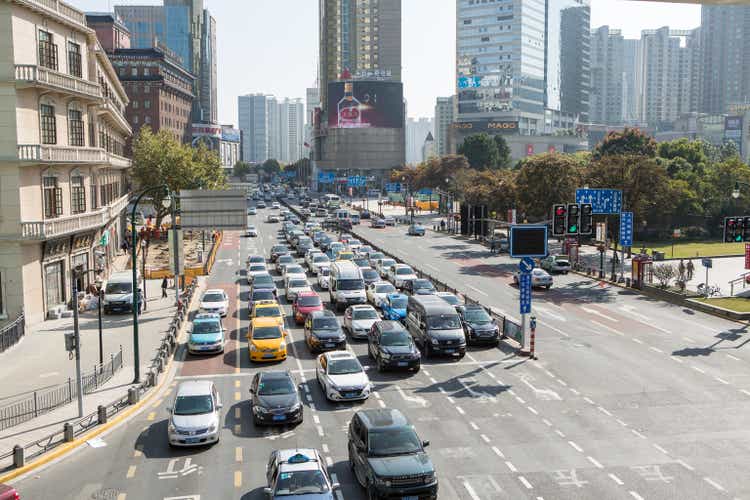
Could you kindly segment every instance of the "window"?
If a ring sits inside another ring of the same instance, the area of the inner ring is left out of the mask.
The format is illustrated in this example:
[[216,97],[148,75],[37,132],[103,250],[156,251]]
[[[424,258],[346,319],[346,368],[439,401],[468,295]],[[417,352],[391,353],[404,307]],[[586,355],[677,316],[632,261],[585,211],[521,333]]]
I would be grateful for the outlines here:
[[50,176],[45,176],[43,179],[43,191],[44,213],[45,218],[54,218],[62,215],[62,189],[58,187],[58,181],[56,177]]
[[38,49],[39,65],[45,67],[55,70],[58,70],[57,51],[57,46],[53,42],[53,37],[51,33],[41,30],[39,32],[39,44]]
[[150,109],[151,105],[151,104],[150,100],[145,100],[144,103],[144,108],[146,109]]
[[82,71],[81,56],[80,45],[76,43],[72,42],[68,42],[68,63],[69,73],[74,76],[80,78],[82,77]]
[[71,209],[74,214],[82,213],[86,211],[86,205],[84,181],[83,176],[79,175],[73,175],[71,178]]
[[131,76],[134,77],[138,76],[138,71],[137,67],[131,67]]
[[91,199],[91,206],[92,210],[94,210],[98,208],[98,189],[96,179],[92,178],[90,187]]
[[49,105],[40,105],[40,117],[42,141],[43,144],[56,144],[56,125],[55,110],[53,106]]
[[74,146],[84,146],[84,124],[81,111],[72,109],[68,111],[69,137],[69,145]]

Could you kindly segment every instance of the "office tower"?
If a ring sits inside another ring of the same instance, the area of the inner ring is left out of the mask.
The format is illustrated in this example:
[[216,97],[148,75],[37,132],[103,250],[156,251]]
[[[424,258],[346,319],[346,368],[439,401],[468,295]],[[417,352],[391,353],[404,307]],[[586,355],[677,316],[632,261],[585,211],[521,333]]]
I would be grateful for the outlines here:
[[304,102],[300,99],[285,99],[278,103],[280,127],[279,133],[280,143],[280,151],[277,159],[284,164],[291,164],[305,156],[303,152],[304,134]]
[[307,144],[311,145],[313,141],[313,128],[315,117],[315,109],[320,107],[321,103],[320,98],[320,90],[317,86],[306,89],[305,114],[305,132],[304,139]]
[[436,101],[434,121],[435,154],[440,157],[449,154],[449,148],[448,137],[454,118],[455,96],[449,97],[438,97]]
[[238,124],[239,128],[242,132],[242,156],[244,161],[252,163],[261,163],[269,158],[269,154],[267,106],[268,96],[261,94],[250,94],[238,97]]
[[623,63],[622,67],[623,73],[623,105],[622,114],[624,123],[629,124],[634,124],[638,123],[640,114],[639,113],[641,96],[640,93],[640,83],[642,79],[642,66],[641,39],[623,39]]
[[614,30],[605,25],[592,31],[591,38],[591,47],[590,120],[593,124],[604,124],[619,125],[623,123],[624,97],[624,39],[620,30]]
[[424,117],[419,119],[409,118],[407,119],[405,131],[406,151],[406,164],[416,164],[421,162],[425,159],[422,154],[424,142],[427,135],[432,133],[434,129],[433,119]]
[[701,13],[701,26],[700,35],[702,76],[701,101],[701,112],[715,114],[728,112],[731,105],[750,102],[750,5],[737,5],[715,6],[703,5]]
[[421,149],[421,153],[424,161],[428,161],[436,156],[435,145],[433,134],[430,132],[428,132]]
[[261,163],[268,159],[275,159],[284,164],[291,164],[303,157],[308,156],[303,152],[304,116],[304,102],[300,99],[277,99],[276,97],[258,93],[238,97],[239,128],[242,132],[242,153],[244,161]]

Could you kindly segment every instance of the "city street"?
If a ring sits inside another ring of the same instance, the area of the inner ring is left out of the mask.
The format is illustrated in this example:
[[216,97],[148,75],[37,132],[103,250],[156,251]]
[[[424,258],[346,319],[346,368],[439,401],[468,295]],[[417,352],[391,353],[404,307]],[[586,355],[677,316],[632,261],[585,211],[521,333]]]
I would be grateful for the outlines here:
[[[262,222],[270,210],[258,210],[258,239],[226,232],[208,287],[225,289],[230,298],[230,311],[223,323],[232,335],[223,356],[205,357],[183,356],[178,376],[166,396],[150,404],[137,417],[104,438],[107,447],[87,448],[16,483],[22,498],[91,499],[155,499],[264,498],[265,465],[272,449],[313,446],[321,452],[342,489],[337,498],[355,499],[367,496],[354,480],[347,462],[346,427],[354,410],[361,408],[396,407],[407,413],[422,438],[432,442],[427,449],[438,471],[441,499],[529,498],[540,499],[750,498],[743,465],[750,459],[747,411],[750,407],[750,354],[745,346],[747,333],[741,325],[661,303],[620,288],[605,287],[576,275],[559,276],[551,290],[534,292],[534,310],[539,320],[537,335],[537,362],[514,356],[510,348],[471,348],[463,361],[428,359],[417,374],[367,372],[377,391],[363,404],[328,404],[314,379],[313,358],[303,341],[302,330],[287,320],[292,339],[289,359],[277,366],[289,368],[305,389],[305,422],[298,427],[258,428],[251,423],[248,390],[252,376],[264,367],[249,364],[245,335],[248,323],[247,286],[243,266],[248,254],[258,253],[267,257],[280,225]],[[404,225],[377,231],[361,225],[354,230],[408,262],[503,313],[518,318],[517,289],[509,283],[516,263],[507,256],[491,256],[485,248],[448,236],[428,232],[426,238],[406,237]],[[222,440],[212,447],[172,451],[166,443],[167,411],[177,382],[198,377],[215,381],[224,404]],[[364,365],[370,365],[364,343],[347,341]]]

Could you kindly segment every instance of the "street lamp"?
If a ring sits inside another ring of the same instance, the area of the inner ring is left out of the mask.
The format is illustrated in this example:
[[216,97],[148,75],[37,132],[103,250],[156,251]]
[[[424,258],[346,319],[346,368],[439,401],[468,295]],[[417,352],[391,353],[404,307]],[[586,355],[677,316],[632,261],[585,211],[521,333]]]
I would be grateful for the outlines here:
[[[134,375],[133,383],[140,383],[140,367],[138,319],[139,315],[139,301],[140,303],[142,294],[145,298],[145,294],[139,293],[137,277],[137,234],[135,221],[137,207],[143,196],[149,193],[163,190],[167,194],[162,201],[165,208],[171,205],[171,201],[169,187],[166,183],[143,190],[134,201],[131,215],[132,255],[131,254],[132,264],[133,299],[132,303],[133,323]],[[144,292],[146,284],[144,275]],[[175,222],[173,213],[173,226]]]

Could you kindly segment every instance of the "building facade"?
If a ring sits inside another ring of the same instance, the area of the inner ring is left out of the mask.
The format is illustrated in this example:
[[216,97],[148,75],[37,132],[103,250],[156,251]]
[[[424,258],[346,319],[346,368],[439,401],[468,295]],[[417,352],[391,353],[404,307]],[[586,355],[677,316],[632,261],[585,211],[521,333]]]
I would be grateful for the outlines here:
[[435,157],[436,157],[435,143],[434,138],[431,132],[428,133],[423,143],[421,153],[423,161],[427,161]]
[[612,30],[607,26],[603,26],[591,31],[591,48],[590,121],[597,124],[611,124],[615,125],[623,123],[624,99],[625,95],[624,60],[624,38],[620,30]]
[[237,162],[242,160],[241,138],[242,134],[240,129],[236,128],[232,125],[221,125],[221,138],[219,144],[219,154],[222,166],[229,176],[233,168]]
[[305,156],[304,151],[304,124],[305,110],[303,101],[300,99],[287,99],[277,102],[279,119],[279,129],[277,133],[279,137],[280,147],[279,153],[277,157],[278,161],[285,164],[292,164]]
[[438,97],[436,101],[434,121],[434,134],[436,155],[441,157],[449,154],[449,136],[451,128],[455,115],[455,96],[449,97]]
[[407,119],[405,131],[406,151],[406,164],[416,164],[425,160],[423,153],[423,148],[425,140],[429,133],[431,137],[434,130],[434,123],[432,118],[427,118],[423,117],[418,119],[410,118]]
[[642,77],[642,62],[641,39],[623,39],[623,109],[622,113],[624,122],[630,124],[636,124],[640,122],[640,101],[641,99],[640,88]]
[[260,94],[251,94],[238,97],[238,126],[242,133],[242,154],[244,161],[252,163],[261,163],[269,158],[269,152],[267,106],[268,95]]
[[[125,144],[132,132],[125,115],[128,97],[94,31],[88,27],[83,13],[62,2],[24,1],[0,3],[0,72],[5,76],[0,82],[0,140],[0,322],[12,320],[23,311],[27,322],[33,324],[47,317],[56,317],[71,304],[73,279],[81,290],[99,274],[106,275],[120,244],[124,221],[122,215],[128,201],[128,183],[126,173],[131,163],[124,155]],[[72,269],[82,271],[74,276]]]
[[321,104],[320,95],[320,90],[318,86],[312,87],[306,89],[305,114],[305,128],[304,141],[309,145],[311,145],[313,141],[313,126],[315,119],[316,108],[320,108]]

